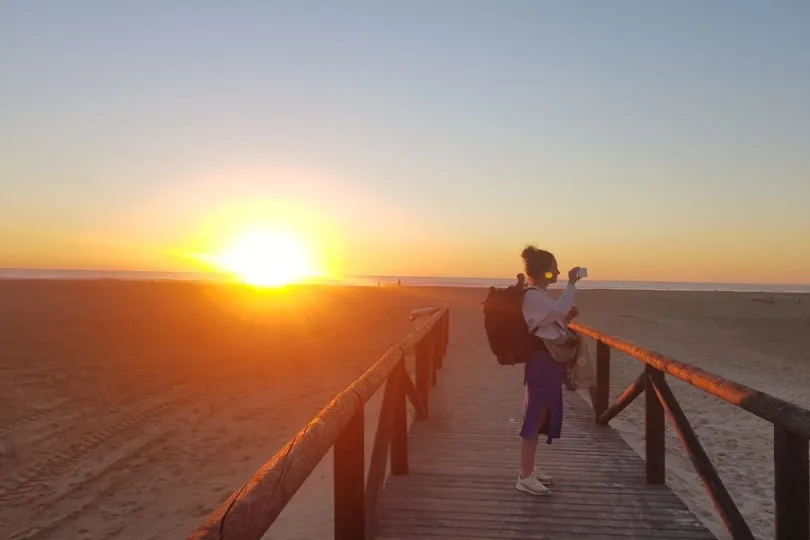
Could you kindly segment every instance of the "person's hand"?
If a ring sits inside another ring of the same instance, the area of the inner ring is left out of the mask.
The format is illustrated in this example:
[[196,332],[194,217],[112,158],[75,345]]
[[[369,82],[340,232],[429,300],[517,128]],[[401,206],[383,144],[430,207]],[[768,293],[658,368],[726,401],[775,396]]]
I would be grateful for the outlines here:
[[571,321],[580,315],[580,312],[577,306],[572,306],[567,315],[566,314],[566,318],[569,322]]
[[575,267],[570,270],[569,271],[568,275],[569,279],[569,283],[574,284],[580,279],[579,275],[578,275],[580,267]]

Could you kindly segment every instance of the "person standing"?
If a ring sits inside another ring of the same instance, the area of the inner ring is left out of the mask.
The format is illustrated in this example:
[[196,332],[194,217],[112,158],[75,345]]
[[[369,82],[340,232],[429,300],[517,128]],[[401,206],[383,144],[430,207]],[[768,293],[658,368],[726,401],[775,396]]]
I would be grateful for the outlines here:
[[548,251],[529,246],[521,253],[529,286],[524,297],[522,310],[527,326],[536,338],[536,347],[525,367],[525,394],[522,423],[520,431],[520,470],[516,484],[516,489],[535,495],[547,495],[552,492],[548,486],[553,483],[552,477],[535,466],[539,435],[544,433],[547,444],[551,444],[553,439],[560,437],[563,420],[563,401],[562,388],[565,370],[565,366],[554,361],[540,338],[553,339],[563,334],[559,324],[567,325],[578,313],[574,306],[579,267],[572,268],[568,274],[568,284],[556,300],[550,296],[547,289],[549,285],[555,283],[559,274],[556,258]]

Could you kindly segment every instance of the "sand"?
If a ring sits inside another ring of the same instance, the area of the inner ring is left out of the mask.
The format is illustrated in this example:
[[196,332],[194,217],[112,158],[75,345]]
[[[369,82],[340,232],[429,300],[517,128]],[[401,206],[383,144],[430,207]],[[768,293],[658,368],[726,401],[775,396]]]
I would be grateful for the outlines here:
[[[0,538],[146,539],[184,537],[335,395],[413,327],[407,316],[412,309],[446,303],[453,309],[479,312],[485,290],[396,288],[298,288],[284,294],[256,294],[245,288],[168,283],[107,282],[0,282]],[[810,368],[805,351],[810,350],[810,297],[796,304],[796,295],[582,291],[578,300],[584,321],[674,357],[810,407]],[[760,539],[770,536],[772,525],[772,457],[770,424],[674,381],[672,387],[735,500]],[[332,457],[328,454],[270,530],[274,538],[331,538]],[[668,481],[719,537],[725,534],[672,430],[668,437]],[[640,400],[613,422],[636,449],[643,451],[643,408]],[[612,370],[614,397],[640,372],[640,363],[616,355]],[[453,341],[482,332],[478,316],[454,317]],[[367,453],[371,447],[380,395],[367,406]]]

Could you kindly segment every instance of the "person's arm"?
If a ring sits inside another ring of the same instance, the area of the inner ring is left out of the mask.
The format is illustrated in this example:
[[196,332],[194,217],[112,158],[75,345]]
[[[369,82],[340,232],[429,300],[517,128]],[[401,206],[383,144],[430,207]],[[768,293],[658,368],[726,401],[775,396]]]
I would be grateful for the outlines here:
[[556,301],[541,291],[535,290],[530,290],[525,293],[523,308],[523,312],[527,325],[530,329],[539,327],[559,320],[565,317],[568,313],[573,305],[577,288],[570,282],[560,295]]
[[575,318],[579,316],[579,311],[577,307],[576,306],[572,306],[572,307],[569,311],[564,318],[565,322],[566,322],[566,326],[572,322]]

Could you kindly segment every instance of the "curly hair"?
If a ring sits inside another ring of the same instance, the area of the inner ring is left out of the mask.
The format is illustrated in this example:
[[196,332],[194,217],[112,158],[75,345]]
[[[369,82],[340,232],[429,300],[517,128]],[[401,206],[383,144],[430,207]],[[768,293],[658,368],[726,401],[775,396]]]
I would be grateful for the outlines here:
[[541,279],[545,273],[551,270],[555,259],[554,255],[548,251],[539,249],[534,246],[528,246],[520,253],[524,263],[525,273],[535,280]]

